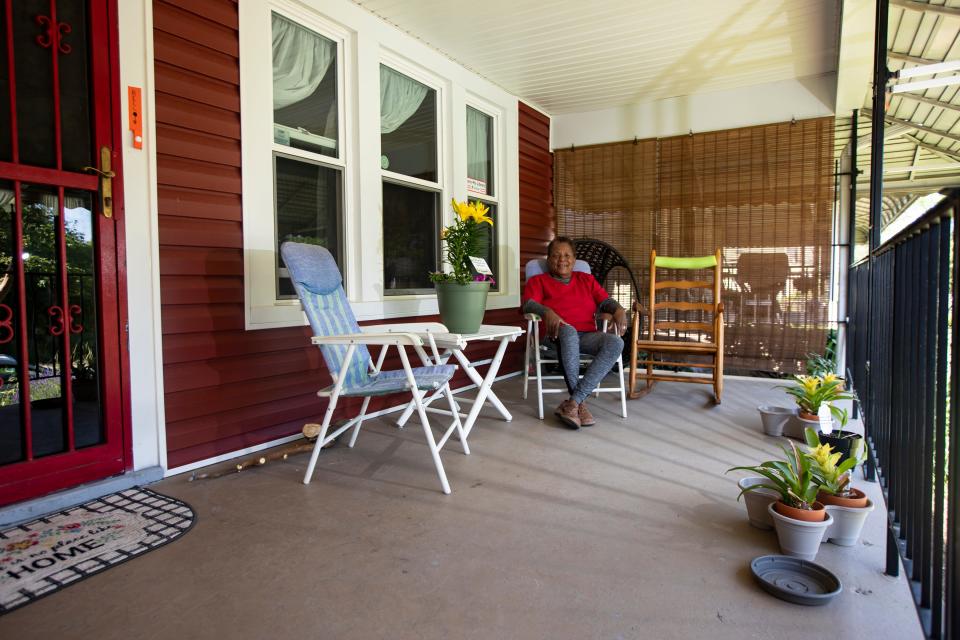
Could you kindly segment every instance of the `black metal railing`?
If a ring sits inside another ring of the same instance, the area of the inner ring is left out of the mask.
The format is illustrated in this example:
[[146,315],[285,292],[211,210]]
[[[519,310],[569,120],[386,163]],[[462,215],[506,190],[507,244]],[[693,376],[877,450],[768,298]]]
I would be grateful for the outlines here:
[[871,457],[867,472],[880,480],[888,506],[887,574],[898,575],[901,561],[909,577],[923,628],[929,638],[960,638],[960,594],[958,590],[958,455],[957,430],[949,427],[957,421],[960,331],[960,316],[954,302],[960,292],[960,236],[953,222],[960,211],[960,190],[955,191],[894,238],[873,251],[867,259],[851,268],[847,349],[848,376],[861,405]]

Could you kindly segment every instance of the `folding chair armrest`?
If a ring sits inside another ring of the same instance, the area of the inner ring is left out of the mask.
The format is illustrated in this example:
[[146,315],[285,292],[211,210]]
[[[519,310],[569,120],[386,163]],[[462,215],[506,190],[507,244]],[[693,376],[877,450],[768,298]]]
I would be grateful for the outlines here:
[[613,314],[605,312],[601,312],[597,314],[597,320],[601,331],[605,333],[609,332],[613,332],[613,327],[615,326],[612,322],[613,318]]
[[717,303],[717,311],[716,311],[718,315],[722,315],[724,312],[724,303],[721,301]]
[[639,301],[635,301],[633,305],[633,310],[641,315],[648,315],[648,311],[646,309]]
[[413,334],[430,333],[448,333],[448,329],[442,323],[436,322],[422,322],[420,323],[401,323],[370,325],[361,327],[361,331],[365,333],[409,333]]
[[385,333],[370,333],[346,334],[327,336],[313,336],[311,340],[313,344],[318,345],[326,344],[335,345],[346,345],[353,344],[376,345],[419,346],[423,345],[422,339],[414,333],[387,332]]

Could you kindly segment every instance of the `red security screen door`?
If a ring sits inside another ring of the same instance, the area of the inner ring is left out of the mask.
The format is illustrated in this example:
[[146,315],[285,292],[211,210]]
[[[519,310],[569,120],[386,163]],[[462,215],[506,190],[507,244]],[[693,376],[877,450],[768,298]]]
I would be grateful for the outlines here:
[[0,51],[0,506],[124,471],[125,465],[124,425],[121,390],[123,347],[121,336],[122,299],[118,298],[118,217],[121,212],[118,153],[113,152],[118,88],[115,57],[116,11],[115,0],[1,0],[0,31],[5,39]]

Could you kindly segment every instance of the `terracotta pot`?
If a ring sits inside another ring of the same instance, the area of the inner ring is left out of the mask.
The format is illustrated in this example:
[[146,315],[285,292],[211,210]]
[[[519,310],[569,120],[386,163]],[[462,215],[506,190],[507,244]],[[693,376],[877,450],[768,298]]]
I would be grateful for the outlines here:
[[798,509],[790,506],[779,500],[774,503],[774,508],[776,512],[786,517],[806,522],[822,522],[826,517],[826,513],[824,509],[824,505],[820,502],[814,502],[811,510]]
[[855,488],[851,490],[853,497],[843,497],[830,494],[822,491],[818,493],[817,500],[825,505],[833,505],[851,508],[861,508],[866,507],[868,503],[868,499],[862,491]]
[[811,421],[815,421],[819,422],[819,417],[818,415],[805,412],[798,412],[799,417],[805,420]]

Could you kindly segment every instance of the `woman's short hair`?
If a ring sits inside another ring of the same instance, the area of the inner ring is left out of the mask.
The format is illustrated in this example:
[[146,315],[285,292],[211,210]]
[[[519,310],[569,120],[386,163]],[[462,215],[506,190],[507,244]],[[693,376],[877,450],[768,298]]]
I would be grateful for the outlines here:
[[558,236],[551,240],[548,244],[546,253],[548,257],[550,256],[553,248],[556,244],[560,244],[565,243],[569,245],[575,256],[576,252],[576,242],[572,238],[565,236]]

